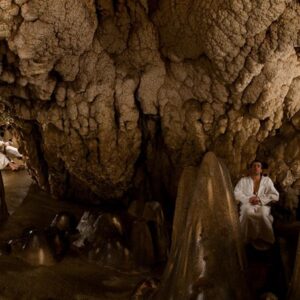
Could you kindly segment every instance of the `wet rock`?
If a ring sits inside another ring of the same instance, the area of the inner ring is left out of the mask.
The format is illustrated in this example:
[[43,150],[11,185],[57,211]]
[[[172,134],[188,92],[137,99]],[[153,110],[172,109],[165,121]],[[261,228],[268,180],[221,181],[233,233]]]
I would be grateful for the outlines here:
[[132,216],[136,218],[142,218],[145,204],[143,201],[135,200],[130,203],[130,205],[128,209],[128,213]]
[[29,234],[28,238],[23,247],[23,249],[21,253],[20,252],[20,257],[26,261],[28,263],[34,266],[50,266],[54,264],[56,262],[53,255],[44,232],[35,231],[31,231]]
[[76,229],[77,223],[77,221],[75,216],[68,212],[61,212],[57,214],[51,223],[50,227],[55,227],[60,231],[62,231],[70,233],[74,233]]
[[165,220],[162,208],[160,203],[152,201],[145,204],[143,215],[144,219],[147,220],[148,225],[152,236],[154,250],[155,258],[155,262],[161,262],[165,261],[168,257],[169,249],[169,238],[167,230],[167,224]]
[[230,177],[227,169],[216,157],[213,153],[209,152],[204,157],[200,166],[196,167],[186,167],[183,171],[179,185],[173,227],[172,246],[167,266],[162,279],[162,283],[154,299],[189,299],[189,297],[211,299],[250,299],[243,274],[244,257],[238,219],[237,208],[233,197]]
[[68,231],[64,231],[52,226],[53,227],[50,227],[45,230],[45,234],[50,247],[54,257],[57,260],[61,260],[67,253],[70,247],[71,241],[71,236],[69,232]]
[[95,240],[104,239],[106,239],[112,237],[122,237],[124,233],[123,226],[122,222],[119,216],[114,214],[108,213],[101,213],[97,218],[93,226],[94,226],[95,230]]
[[137,300],[150,299],[150,298],[154,293],[157,289],[159,285],[160,281],[158,279],[154,278],[149,278],[143,280],[137,284],[132,294],[130,299],[133,300]]
[[[24,133],[24,143],[30,151],[30,168],[40,185],[62,196],[70,193],[85,201],[95,201],[95,196],[108,201],[122,197],[130,188],[140,164],[147,168],[150,177],[156,174],[179,174],[185,163],[197,165],[206,151],[214,151],[225,160],[235,180],[259,151],[265,159],[276,160],[276,146],[269,139],[280,135],[280,129],[288,125],[299,131],[299,86],[300,82],[299,49],[299,6],[297,1],[241,1],[225,1],[221,7],[216,2],[198,1],[187,1],[179,5],[172,0],[158,1],[98,1],[2,0],[0,6],[0,66],[4,85],[1,89],[1,103],[9,103],[12,116]],[[161,176],[162,192],[174,199],[178,180],[177,176]],[[282,159],[289,165],[298,158],[299,138],[285,146],[287,153]],[[150,137],[144,121],[155,117],[158,131]],[[29,123],[35,124],[38,134],[37,141],[32,143],[33,136],[25,130]],[[46,134],[50,125],[57,128],[58,140]],[[265,145],[274,150],[267,153],[258,149]],[[278,177],[279,171],[274,167],[272,177]],[[165,155],[160,164],[154,159]],[[290,180],[286,180],[286,186],[294,183]]]
[[132,260],[130,251],[124,244],[123,240],[115,237],[103,239],[98,239],[94,242],[92,246],[92,250],[90,250],[88,255],[91,260],[96,262],[102,266],[106,266],[115,267],[119,269],[125,269],[129,268],[132,264]]
[[152,265],[155,261],[154,252],[153,242],[150,230],[146,221],[142,220],[137,220],[133,222],[132,226],[130,242],[132,252],[135,260],[138,265],[143,265],[148,266]]
[[73,243],[76,247],[80,248],[85,246],[86,243],[91,243],[94,239],[96,228],[94,225],[96,220],[96,216],[93,214],[87,211],[85,211],[80,220],[76,228],[79,232],[79,238],[75,241]]
[[123,225],[121,220],[119,216],[112,214],[108,213],[104,213],[99,215],[94,224],[95,232],[91,246],[92,249],[89,252],[89,258],[93,260],[102,265],[115,267],[122,268],[128,268],[131,264],[131,254],[126,244],[126,240],[124,234]]
[[122,219],[118,215],[109,213],[96,213],[84,212],[84,213],[77,227],[79,238],[73,242],[73,245],[78,248],[88,252],[88,256],[90,260],[94,261],[103,266],[108,266],[122,268],[127,268],[132,265],[132,258],[128,246]]
[[15,80],[14,74],[11,72],[5,71],[1,74],[0,79],[2,81],[10,84],[14,82]]

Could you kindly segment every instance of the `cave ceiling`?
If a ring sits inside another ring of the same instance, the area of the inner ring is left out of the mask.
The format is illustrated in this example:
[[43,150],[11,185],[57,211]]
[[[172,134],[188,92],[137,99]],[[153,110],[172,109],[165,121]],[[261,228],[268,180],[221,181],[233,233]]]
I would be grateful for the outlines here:
[[174,191],[182,166],[197,164],[207,150],[213,151],[227,163],[234,180],[238,177],[249,162],[257,156],[267,160],[271,168],[271,175],[285,187],[300,187],[300,111],[300,62],[299,58],[300,40],[300,2],[295,0],[238,0],[212,1],[147,0],[132,1],[86,0],[0,0],[0,81],[1,109],[9,111],[20,131],[25,150],[31,161],[30,166],[42,186],[49,187],[54,194],[64,195],[68,186],[79,190],[85,186],[89,192],[83,195],[95,195],[107,199],[122,197],[132,186],[140,186],[143,181],[142,174],[148,174],[154,190],[161,191],[162,187],[170,194]]

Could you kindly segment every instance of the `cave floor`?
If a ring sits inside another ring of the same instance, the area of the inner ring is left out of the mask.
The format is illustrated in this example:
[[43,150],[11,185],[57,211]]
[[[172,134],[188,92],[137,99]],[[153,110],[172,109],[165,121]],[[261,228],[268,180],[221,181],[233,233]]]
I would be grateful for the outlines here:
[[[152,275],[147,271],[123,271],[105,267],[89,262],[87,258],[73,254],[65,256],[61,261],[50,267],[33,267],[22,260],[11,255],[0,255],[0,264],[1,268],[0,283],[0,299],[117,299],[129,299],[132,292],[137,283],[143,279]],[[19,237],[24,229],[33,226],[40,229],[48,227],[55,214],[63,210],[71,212],[79,218],[83,212],[87,207],[60,201],[54,199],[35,185],[29,182],[18,173],[20,178],[24,182],[16,189],[19,189],[19,197],[16,190],[9,192],[10,180],[13,184],[13,178],[9,178],[10,175],[5,179],[7,200],[10,211],[16,210],[9,218],[7,222],[0,227],[0,243],[9,239]],[[28,194],[20,205],[20,195],[23,196],[27,188]]]
[[[129,299],[136,285],[145,278],[154,277],[159,277],[158,272],[151,272],[147,270],[119,270],[101,266],[88,260],[86,256],[70,252],[61,261],[50,267],[34,267],[19,258],[12,255],[0,255],[0,264],[1,268],[0,279],[0,300],[10,299],[60,299],[77,299]],[[0,244],[13,238],[20,237],[25,228],[35,227],[41,229],[49,226],[55,215],[61,211],[69,211],[79,219],[84,211],[92,208],[55,199],[35,185],[27,174],[25,169],[17,172],[3,172],[7,204],[11,215],[6,223],[0,227]],[[285,289],[282,285],[283,278],[278,273],[279,249],[260,255],[250,251],[248,274],[248,279],[253,290],[259,294],[267,291],[271,291],[278,295],[280,299],[284,299]],[[291,231],[288,227],[282,234],[286,236]]]

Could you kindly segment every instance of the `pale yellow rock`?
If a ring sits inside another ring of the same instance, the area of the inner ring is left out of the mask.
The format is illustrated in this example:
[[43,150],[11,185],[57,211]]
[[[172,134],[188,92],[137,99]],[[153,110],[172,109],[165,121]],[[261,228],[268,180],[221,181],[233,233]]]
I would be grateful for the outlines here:
[[[174,199],[178,177],[165,175],[176,173],[186,164],[196,164],[207,151],[214,149],[226,162],[234,179],[240,176],[249,162],[259,155],[270,161],[272,176],[288,186],[298,175],[297,167],[291,165],[300,159],[298,132],[300,128],[299,112],[300,108],[299,89],[300,76],[299,47],[300,13],[299,4],[290,0],[254,0],[196,1],[162,0],[152,13],[149,1],[120,1],[114,5],[112,1],[48,0],[0,0],[0,55],[2,79],[1,96],[17,113],[22,112],[18,118],[35,120],[39,129],[54,126],[68,146],[57,150],[66,171],[94,193],[108,199],[123,196],[135,180],[138,157],[146,157],[142,164],[153,167],[149,174],[164,174],[160,180]],[[53,150],[46,140],[45,145],[47,160]],[[293,180],[285,180],[284,173],[291,170]],[[72,161],[74,152],[80,165]],[[282,163],[288,168],[276,168]],[[24,102],[30,103],[30,112]],[[157,163],[157,158],[164,162]]]
[[14,1],[17,5],[21,6],[25,3],[29,1],[30,0],[14,0]]
[[14,83],[15,79],[15,77],[13,73],[8,71],[4,71],[0,76],[0,80],[10,84]]
[[10,8],[12,4],[12,0],[1,0],[0,5],[0,9],[5,10],[9,9]]
[[19,8],[16,4],[12,4],[8,10],[6,12],[12,16],[17,16],[19,13]]
[[286,96],[285,100],[285,104],[287,108],[288,112],[288,117],[290,118],[294,116],[300,109],[300,97],[298,91],[300,87],[300,78],[298,77],[299,78],[295,78],[289,88],[289,90]]
[[[176,299],[180,300],[199,297],[209,299],[250,299],[242,274],[244,266],[244,257],[238,223],[238,216],[232,190],[230,178],[228,171],[212,152],[208,152],[198,166],[184,168],[179,181],[172,235],[172,244],[168,261],[159,289],[155,295],[155,299]],[[227,273],[231,273],[230,280],[223,280]],[[244,288],[237,289],[237,285]],[[224,256],[228,257],[225,261]]]
[[37,10],[31,10],[30,5],[27,3],[25,3],[21,8],[21,14],[24,20],[30,22],[32,22],[38,19],[39,15]]
[[10,27],[5,23],[1,22],[0,25],[0,39],[6,38],[10,36]]

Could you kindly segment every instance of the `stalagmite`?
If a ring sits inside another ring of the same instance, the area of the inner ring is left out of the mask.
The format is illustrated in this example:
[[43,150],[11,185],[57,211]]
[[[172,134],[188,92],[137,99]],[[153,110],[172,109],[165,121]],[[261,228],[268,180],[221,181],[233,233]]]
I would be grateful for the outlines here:
[[42,265],[45,266],[50,266],[56,263],[47,240],[43,232],[39,232],[31,231],[29,234],[28,238],[20,254],[20,257],[30,264],[36,266]]
[[237,211],[232,192],[232,187],[228,171],[211,151],[205,155],[200,166],[191,166],[184,169],[179,183],[173,227],[172,245],[169,260],[159,289],[154,299],[174,299],[178,300],[193,299],[219,300],[250,299],[245,285],[243,269],[244,265],[244,254],[242,248]]
[[143,220],[136,220],[133,224],[133,226],[131,234],[131,243],[133,254],[135,258],[137,264],[142,265],[150,265],[154,263],[154,252],[153,243],[150,231],[147,225],[147,222]]

